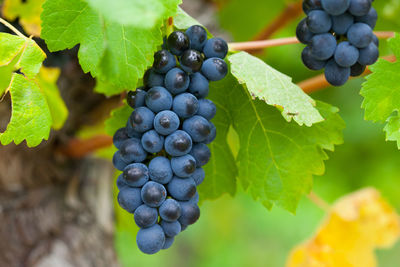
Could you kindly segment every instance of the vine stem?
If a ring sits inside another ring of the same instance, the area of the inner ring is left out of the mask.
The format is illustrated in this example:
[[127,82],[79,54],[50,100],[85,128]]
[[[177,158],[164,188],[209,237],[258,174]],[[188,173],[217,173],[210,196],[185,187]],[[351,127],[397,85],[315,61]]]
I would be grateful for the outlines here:
[[[248,51],[255,50],[259,50],[265,48],[271,47],[280,46],[299,43],[299,42],[296,37],[286,37],[288,38],[270,39],[257,41],[241,42],[237,42],[229,43],[228,45],[230,50],[233,51],[244,50]],[[374,32],[378,38],[383,39],[387,39],[393,37],[394,37],[394,32],[386,31],[376,31],[378,32]]]
[[58,149],[58,152],[68,157],[73,158],[81,158],[87,155],[100,149],[110,147],[113,143],[113,138],[107,135],[98,135],[92,137],[88,139],[80,139],[76,138],[70,139],[66,145]]
[[2,18],[0,18],[0,23],[1,23],[7,27],[17,35],[20,37],[27,39],[27,37],[19,31],[11,24],[7,21]]
[[331,208],[330,204],[329,204],[314,192],[312,190],[309,195],[307,197],[317,206],[321,209],[325,211],[326,212],[330,212]]

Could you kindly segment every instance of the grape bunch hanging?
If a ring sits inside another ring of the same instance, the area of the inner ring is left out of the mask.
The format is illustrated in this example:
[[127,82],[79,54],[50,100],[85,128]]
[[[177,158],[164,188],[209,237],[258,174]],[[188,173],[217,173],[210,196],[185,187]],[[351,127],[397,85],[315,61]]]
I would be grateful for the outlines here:
[[307,16],[298,25],[296,31],[296,36],[300,42],[307,45],[302,52],[302,60],[305,66],[312,70],[320,70],[325,68],[324,72],[327,81],[334,86],[340,86],[346,83],[350,76],[358,76],[362,74],[367,66],[376,62],[379,56],[379,41],[373,30],[377,21],[377,12],[372,6],[373,0],[303,0],[303,9]]
[[199,219],[200,213],[198,205],[199,197],[196,187],[202,183],[205,177],[205,173],[202,167],[209,161],[211,154],[207,145],[216,138],[216,128],[210,120],[216,115],[216,106],[212,101],[206,98],[209,92],[209,81],[219,81],[227,75],[228,69],[224,59],[228,51],[227,43],[221,38],[207,39],[207,32],[203,27],[196,25],[189,28],[185,32],[175,31],[166,38],[162,50],[155,53],[153,66],[145,74],[143,78],[144,86],[128,93],[127,102],[134,109],[125,127],[118,130],[113,137],[114,144],[118,149],[113,158],[114,167],[124,172],[116,179],[119,190],[118,201],[121,207],[134,215],[134,221],[140,228],[137,237],[137,244],[142,253],[153,254],[172,245],[175,236]]

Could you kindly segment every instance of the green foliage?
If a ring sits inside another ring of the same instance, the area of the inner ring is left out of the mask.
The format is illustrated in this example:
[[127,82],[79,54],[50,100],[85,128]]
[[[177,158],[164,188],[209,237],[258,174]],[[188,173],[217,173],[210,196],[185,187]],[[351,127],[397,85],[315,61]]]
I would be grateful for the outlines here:
[[[400,148],[400,126],[398,122],[400,106],[400,71],[400,62],[392,63],[380,58],[377,63],[370,67],[373,73],[366,78],[367,80],[362,87],[361,94],[364,98],[362,106],[365,110],[365,119],[377,122],[383,122],[388,121],[388,125],[384,128],[387,134],[387,139],[393,141],[397,141]],[[396,34],[397,35],[388,42],[397,59],[400,57],[400,35]],[[396,114],[389,119],[393,112]]]
[[109,119],[106,120],[105,125],[106,131],[109,135],[113,136],[115,132],[119,129],[123,127],[125,127],[127,121],[132,112],[132,108],[125,103],[124,105],[120,107],[113,110]]
[[[108,95],[120,93],[124,90],[134,88],[148,66],[152,64],[154,52],[162,42],[161,26],[163,21],[170,15],[176,12],[178,0],[163,1],[166,12],[158,12],[152,28],[143,28],[112,21],[108,17],[104,16],[86,2],[82,0],[47,0],[43,6],[42,21],[42,35],[51,51],[56,51],[73,47],[80,43],[78,56],[82,67],[85,72],[90,72],[95,77],[113,86],[104,87],[104,93]],[[137,13],[129,15],[139,21],[144,21],[149,14]],[[129,6],[128,1],[117,1],[115,5],[122,2]],[[91,1],[91,3],[100,6],[99,2]],[[110,16],[115,17],[114,10]]]

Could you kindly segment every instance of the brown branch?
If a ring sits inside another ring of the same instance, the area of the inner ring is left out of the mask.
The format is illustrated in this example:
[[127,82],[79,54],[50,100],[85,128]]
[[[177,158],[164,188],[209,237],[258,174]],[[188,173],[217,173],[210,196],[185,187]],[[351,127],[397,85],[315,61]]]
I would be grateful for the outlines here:
[[112,145],[113,143],[112,137],[105,135],[99,135],[88,139],[77,139],[79,138],[70,139],[68,143],[64,146],[58,149],[58,153],[59,152],[66,156],[73,158],[80,158],[85,156],[102,148],[106,148]]

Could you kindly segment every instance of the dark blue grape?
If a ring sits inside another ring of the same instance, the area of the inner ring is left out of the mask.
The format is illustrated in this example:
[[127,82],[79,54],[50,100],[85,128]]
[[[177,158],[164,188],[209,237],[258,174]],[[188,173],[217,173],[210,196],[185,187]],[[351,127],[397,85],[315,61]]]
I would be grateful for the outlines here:
[[378,17],[377,11],[372,7],[371,7],[369,11],[366,15],[358,17],[355,17],[355,21],[364,23],[368,25],[373,29],[375,28]]
[[328,82],[332,85],[336,86],[340,86],[346,83],[350,76],[350,69],[349,67],[345,68],[340,66],[336,63],[334,59],[332,59],[326,64],[325,69],[325,77]]
[[297,26],[296,31],[296,36],[299,41],[304,44],[309,44],[311,40],[311,39],[314,35],[309,29],[306,22],[307,18],[305,18],[301,20]]
[[141,143],[143,147],[147,152],[152,153],[156,153],[160,152],[163,148],[164,142],[164,138],[163,136],[158,134],[155,130],[151,130],[145,133],[144,133],[141,139]]
[[155,115],[151,110],[146,107],[139,107],[133,111],[129,119],[129,121],[131,125],[133,130],[139,133],[142,133],[147,131],[153,128],[153,123]]
[[370,10],[371,6],[371,0],[351,0],[350,3],[349,9],[348,10],[352,15],[357,16],[363,16],[367,15]]
[[337,64],[342,67],[350,67],[356,63],[358,59],[359,55],[359,50],[348,42],[344,41],[337,46],[334,56],[334,58]]
[[182,214],[178,221],[180,222],[182,226],[185,225],[189,225],[193,224],[199,219],[200,215],[200,211],[199,207],[195,204],[187,201],[182,201],[178,203],[180,203],[181,207]]
[[328,31],[332,28],[332,22],[331,17],[329,14],[322,10],[314,10],[309,13],[307,18],[306,21],[308,28],[311,32],[316,34],[329,32]]
[[157,73],[152,67],[145,72],[143,79],[143,83],[146,89],[147,89],[158,86],[164,87],[164,75],[162,74]]
[[134,91],[129,91],[127,95],[127,101],[128,105],[132,107],[132,108],[136,108],[144,106],[145,104],[146,91],[145,91],[140,88],[139,88]]
[[218,81],[222,79],[227,75],[228,71],[228,67],[224,60],[223,60],[219,58],[208,58],[203,64],[201,71],[204,76],[211,81]]
[[379,39],[378,38],[374,33],[373,36],[372,42],[378,47],[379,47]]
[[205,141],[207,137],[208,137],[211,131],[211,126],[209,122],[204,118],[200,116],[196,115],[186,120],[185,120],[182,127],[184,131],[188,133],[193,141],[196,142],[201,142]]
[[168,71],[176,66],[176,60],[175,58],[169,51],[165,50],[161,50],[157,52],[154,55],[153,69],[157,72],[163,74],[167,73]]
[[123,169],[129,164],[126,162],[122,159],[120,151],[117,151],[113,156],[113,157],[112,161],[115,168],[121,171],[125,170]]
[[164,186],[160,184],[153,181],[149,181],[142,187],[141,194],[142,201],[147,205],[151,207],[158,207],[163,203],[166,198],[167,194],[167,192]]
[[349,8],[350,4],[350,0],[321,0],[321,2],[323,9],[327,12],[332,15],[338,15],[342,14]]
[[143,253],[150,254],[154,254],[161,250],[164,246],[165,242],[165,235],[162,228],[157,224],[154,225],[148,228],[143,228],[138,231],[136,238],[137,243],[138,247]]
[[200,185],[204,180],[205,176],[205,172],[203,168],[199,167],[193,172],[193,173],[191,177],[192,177],[195,182],[196,186]]
[[129,120],[128,121],[126,125],[126,129],[127,133],[130,138],[136,138],[140,139],[142,135],[142,133],[137,132],[133,129],[131,124]]
[[197,72],[190,75],[190,84],[188,90],[191,94],[193,94],[196,98],[201,99],[199,98],[204,98],[208,95],[209,91],[209,83],[208,79],[198,72]]
[[185,201],[189,200],[195,195],[196,191],[196,185],[193,179],[191,178],[183,178],[173,177],[173,178],[167,186],[169,194],[175,199],[179,200],[183,200]]
[[166,199],[159,209],[160,216],[163,221],[172,222],[176,221],[181,215],[181,209],[180,205],[176,200],[172,199]]
[[134,220],[138,227],[143,228],[147,228],[152,226],[157,223],[158,217],[158,213],[156,208],[152,208],[144,204],[140,206],[139,206],[134,213]]
[[203,49],[203,52],[206,58],[217,58],[224,59],[228,52],[228,46],[226,42],[226,41],[221,38],[210,38],[206,43]]
[[166,236],[171,237],[173,237],[177,235],[181,232],[181,226],[179,222],[178,221],[170,222],[165,221],[161,221],[161,227],[162,227],[164,232]]
[[174,98],[173,103],[172,110],[181,118],[188,118],[196,114],[199,108],[199,103],[196,97],[193,95],[189,93],[183,93],[178,95]]
[[310,48],[311,52],[311,54],[315,59],[322,60],[326,60],[333,56],[334,53],[337,45],[337,43],[336,39],[332,34],[326,33],[324,34],[315,35],[311,40]]
[[125,181],[124,182],[123,176],[124,175],[120,174],[117,179],[116,182],[117,187],[120,191],[121,190],[126,187],[128,187],[128,186]]
[[211,100],[207,99],[201,99],[197,102],[199,103],[199,108],[197,112],[197,115],[199,115],[207,119],[207,120],[211,120],[216,114],[216,107],[214,103]]
[[190,155],[192,155],[196,161],[196,166],[199,167],[203,166],[207,164],[211,156],[211,154],[210,150],[206,145],[202,143],[198,143],[198,144],[193,145]]
[[127,184],[132,187],[140,187],[144,185],[149,179],[149,172],[147,166],[141,163],[133,163],[125,167],[122,175],[125,182]]
[[187,73],[182,70],[178,68],[173,68],[166,74],[165,79],[165,86],[168,90],[170,92],[174,95],[182,93],[186,91],[189,86],[190,82],[190,79]]
[[167,249],[171,247],[174,241],[174,237],[165,237],[165,242],[163,247],[162,248],[163,250]]
[[199,195],[197,191],[196,194],[187,202],[194,204],[198,204],[199,200]]
[[358,48],[364,48],[368,46],[371,42],[373,38],[373,34],[372,30],[367,24],[363,23],[354,23],[349,29],[347,33],[347,37],[349,42]]
[[174,132],[179,128],[180,122],[179,118],[178,117],[175,112],[169,111],[162,111],[155,116],[154,123],[154,129],[160,134],[164,135],[168,135]]
[[362,65],[370,65],[374,64],[377,60],[379,56],[379,51],[377,46],[372,42],[365,48],[363,48],[359,50],[359,55],[358,62]]
[[366,67],[365,65],[362,65],[357,62],[358,63],[354,64],[351,68],[351,73],[349,74],[353,77],[355,77],[359,76],[365,71]]
[[209,144],[213,141],[215,140],[216,136],[216,129],[215,125],[211,122],[209,122],[210,126],[210,132],[206,139],[202,143]]
[[185,32],[188,37],[190,41],[190,48],[194,49],[201,52],[202,50],[203,52],[203,48],[207,41],[207,33],[205,29],[202,26],[198,25],[194,25],[190,27]]
[[324,60],[318,60],[313,57],[311,53],[311,50],[309,46],[306,46],[303,50],[301,56],[302,61],[304,65],[308,68],[312,70],[320,70],[324,68],[326,63],[326,61]]
[[119,149],[121,145],[125,140],[129,139],[129,137],[127,131],[125,127],[118,129],[115,133],[113,137],[113,143],[115,147]]
[[322,9],[321,0],[304,0],[302,6],[304,13],[308,14],[310,11],[314,10],[318,10]]
[[124,209],[130,213],[134,213],[137,208],[143,203],[141,197],[141,189],[137,188],[126,187],[121,190],[120,191],[117,198],[119,205]]
[[165,150],[169,155],[177,157],[178,156],[182,156],[190,152],[190,151],[192,147],[192,139],[188,133],[184,131],[178,130],[173,133],[169,135],[165,138]]
[[201,54],[201,53],[196,50],[190,49],[189,49],[184,52],[183,53],[180,59],[180,65],[182,69],[189,73],[197,72],[200,71],[204,60],[202,55]]
[[349,28],[353,25],[354,21],[354,17],[352,15],[348,13],[346,13],[336,16],[332,16],[332,29],[336,34],[341,35],[346,34]]
[[170,160],[164,157],[160,156],[154,158],[150,161],[148,169],[149,169],[149,173],[150,179],[154,181],[162,184],[166,184],[171,180],[173,176],[173,172],[171,167]]
[[145,100],[147,107],[151,110],[156,113],[164,110],[168,110],[171,108],[173,99],[171,94],[163,87],[152,87],[147,93]]
[[196,161],[194,157],[188,154],[178,157],[172,157],[171,160],[171,167],[175,175],[179,177],[190,177],[192,174],[196,169]]
[[147,155],[146,151],[143,148],[139,139],[135,138],[130,138],[122,143],[120,150],[121,158],[126,162],[131,163],[133,162],[138,163],[142,162],[146,159]]
[[172,54],[179,56],[190,47],[190,41],[188,37],[185,33],[179,31],[175,31],[168,36],[167,43],[168,47]]

